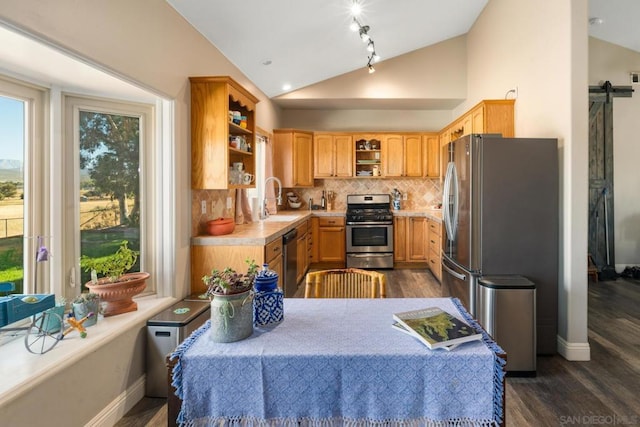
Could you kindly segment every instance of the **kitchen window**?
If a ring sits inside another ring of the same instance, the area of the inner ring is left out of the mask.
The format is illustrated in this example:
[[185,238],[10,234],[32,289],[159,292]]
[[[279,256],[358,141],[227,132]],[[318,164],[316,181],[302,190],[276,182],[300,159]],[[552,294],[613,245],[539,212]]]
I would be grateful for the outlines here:
[[[90,273],[79,269],[78,262],[81,256],[98,257],[114,253],[123,241],[127,241],[130,248],[140,252],[138,261],[131,271],[151,271],[153,260],[149,255],[152,251],[150,247],[152,234],[149,230],[149,207],[153,202],[154,193],[150,189],[153,180],[150,154],[154,138],[153,124],[154,110],[152,105],[119,102],[72,96],[64,96],[65,110],[65,162],[72,167],[65,169],[63,190],[65,239],[64,243],[64,271],[68,271],[69,279],[67,293],[73,293],[74,287],[86,291],[84,284],[90,280]],[[153,291],[153,276],[148,282],[146,292]]]
[[[45,113],[46,92],[30,85],[25,85],[13,80],[0,77],[0,282],[14,283],[16,293],[33,292],[36,285],[34,257],[28,254],[35,254],[38,246],[37,234],[43,235],[43,198],[44,166],[41,154],[45,151],[44,143],[43,120]],[[48,286],[41,280],[46,276],[40,273],[41,284],[37,288],[41,291]]]

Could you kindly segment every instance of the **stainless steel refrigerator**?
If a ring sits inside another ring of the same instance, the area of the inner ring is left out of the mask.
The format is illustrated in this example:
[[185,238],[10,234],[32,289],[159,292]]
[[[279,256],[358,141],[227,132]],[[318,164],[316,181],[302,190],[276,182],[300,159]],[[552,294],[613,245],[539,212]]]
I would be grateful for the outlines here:
[[446,173],[443,190],[442,287],[443,296],[453,296],[459,298],[472,315],[476,316],[476,297],[479,278],[484,275],[522,275],[536,284],[536,291],[537,354],[552,354],[556,352],[558,285],[558,237],[559,205],[558,148],[557,139],[529,138],[503,138],[499,135],[471,134],[449,143]]

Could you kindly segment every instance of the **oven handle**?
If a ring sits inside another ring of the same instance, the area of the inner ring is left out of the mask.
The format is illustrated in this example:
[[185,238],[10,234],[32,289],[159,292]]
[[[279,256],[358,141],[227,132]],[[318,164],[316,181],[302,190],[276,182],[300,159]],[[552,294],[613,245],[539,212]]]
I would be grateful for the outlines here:
[[358,227],[367,228],[375,227],[381,225],[393,226],[393,222],[383,221],[385,222],[377,222],[369,221],[365,223],[361,222],[347,222],[346,225],[354,227]]
[[352,253],[348,254],[349,257],[358,258],[366,258],[383,257],[387,257],[392,255],[392,253],[376,253],[356,254],[350,254]]
[[462,274],[459,273],[453,270],[444,263],[442,263],[442,267],[450,274],[454,277],[460,280],[465,281],[466,281],[466,275]]

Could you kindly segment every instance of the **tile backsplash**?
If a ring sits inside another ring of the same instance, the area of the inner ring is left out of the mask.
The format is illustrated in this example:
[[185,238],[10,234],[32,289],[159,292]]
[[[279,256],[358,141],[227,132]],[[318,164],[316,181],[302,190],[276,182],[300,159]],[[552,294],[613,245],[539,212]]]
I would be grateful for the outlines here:
[[[333,206],[334,210],[346,210],[346,195],[351,194],[391,194],[394,188],[403,194],[407,194],[407,200],[402,201],[402,209],[413,210],[427,209],[441,202],[442,185],[439,179],[419,178],[373,179],[353,178],[355,179],[333,179],[315,180],[315,188],[307,188],[283,189],[283,210],[287,210],[285,194],[289,191],[295,192],[303,202],[301,209],[308,209],[308,199],[313,197],[313,203],[319,205],[323,189],[325,192],[333,191],[336,195]],[[206,221],[220,217],[233,217],[235,212],[236,190],[192,190],[192,236],[205,234]],[[227,197],[232,197],[232,210],[226,209]],[[206,201],[207,213],[202,215],[202,201]]]
[[335,179],[315,180],[315,188],[292,189],[303,201],[302,209],[308,209],[308,199],[313,197],[313,204],[319,205],[323,190],[327,192],[333,191],[335,195],[333,210],[346,210],[346,196],[350,194],[391,194],[394,188],[403,194],[407,194],[407,200],[402,200],[402,209],[414,210],[425,209],[441,202],[441,184],[439,179],[432,179],[403,178],[395,179],[367,179],[357,178],[355,179]]

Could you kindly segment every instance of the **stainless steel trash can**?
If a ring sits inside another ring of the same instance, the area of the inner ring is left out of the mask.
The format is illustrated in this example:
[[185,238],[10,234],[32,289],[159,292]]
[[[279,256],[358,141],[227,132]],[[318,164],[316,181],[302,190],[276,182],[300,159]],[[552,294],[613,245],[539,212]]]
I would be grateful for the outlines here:
[[160,313],[155,317],[147,321],[146,385],[146,397],[168,397],[168,392],[166,358],[179,344],[210,317],[210,304],[208,300],[202,301],[191,301],[185,300],[177,303]]
[[479,322],[483,327],[507,353],[507,361],[506,370],[508,375],[515,376],[536,376],[536,288],[535,284],[523,276],[513,275],[482,276],[478,281],[477,310],[477,317]]

